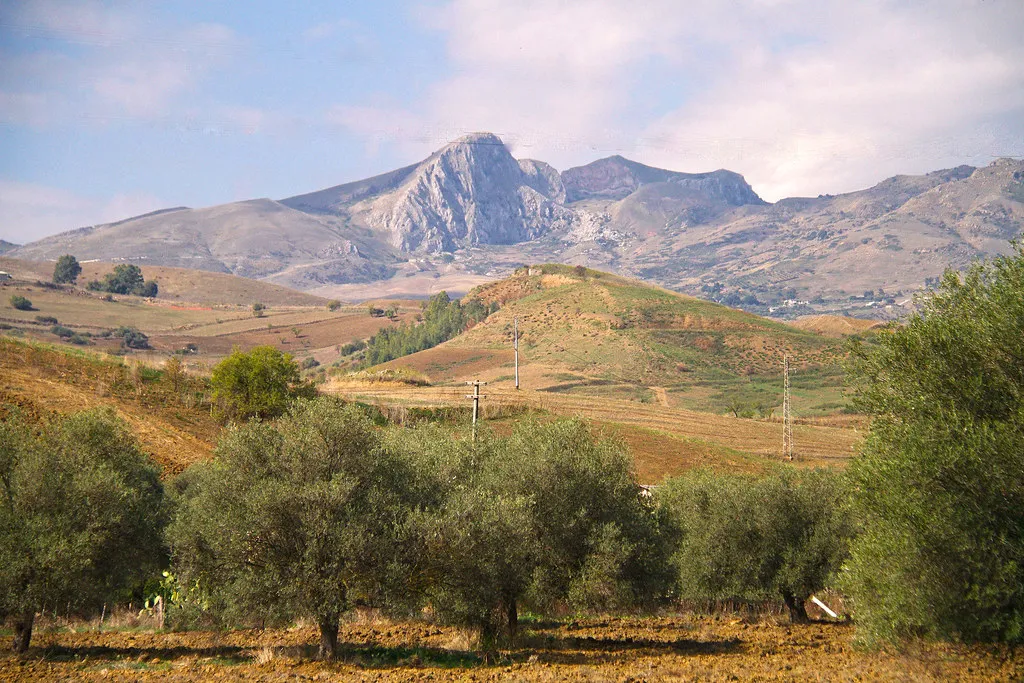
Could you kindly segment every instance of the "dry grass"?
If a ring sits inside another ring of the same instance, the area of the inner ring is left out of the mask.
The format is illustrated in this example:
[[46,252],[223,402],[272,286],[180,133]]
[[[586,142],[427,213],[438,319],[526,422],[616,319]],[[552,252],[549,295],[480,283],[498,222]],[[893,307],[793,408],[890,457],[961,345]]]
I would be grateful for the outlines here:
[[[161,266],[140,265],[144,276],[157,281],[160,299],[182,303],[189,302],[212,305],[231,305],[248,306],[257,301],[273,306],[308,306],[325,307],[327,299],[281,286],[228,274]],[[52,262],[40,262],[4,257],[0,257],[0,269],[11,273],[15,278],[48,281],[52,278],[54,266]],[[77,281],[81,286],[92,280],[101,280],[105,274],[111,272],[116,264],[99,262],[81,263],[83,270]]]
[[[781,447],[781,425],[758,420],[744,419],[597,397],[583,397],[524,389],[520,390],[489,388],[483,405],[519,404],[564,416],[578,416],[596,423],[623,428],[623,433],[633,450],[642,483],[656,483],[664,477],[695,466],[706,465],[736,470],[749,470],[779,459]],[[798,424],[793,427],[797,464],[804,466],[844,465],[856,451],[864,435],[858,428]],[[326,392],[379,404],[433,406],[466,406],[465,387],[404,387],[354,383],[330,382],[322,389]]]
[[210,457],[222,426],[211,417],[209,407],[194,397],[197,386],[194,381],[176,392],[162,380],[145,380],[141,365],[135,361],[125,365],[121,359],[79,352],[69,353],[50,346],[17,342],[0,338],[0,406],[16,406],[32,419],[43,420],[54,414],[63,414],[109,405],[127,422],[144,450],[162,467],[165,477],[179,473],[192,463]]
[[808,315],[799,318],[791,324],[795,327],[831,337],[842,337],[866,332],[884,326],[887,322],[875,320],[855,318],[847,316],[831,315]]

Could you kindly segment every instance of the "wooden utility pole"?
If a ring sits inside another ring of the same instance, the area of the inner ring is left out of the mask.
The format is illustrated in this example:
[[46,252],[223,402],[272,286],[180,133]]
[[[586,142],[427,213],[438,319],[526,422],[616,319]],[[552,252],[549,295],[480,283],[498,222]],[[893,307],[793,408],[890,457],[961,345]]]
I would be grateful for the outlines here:
[[513,343],[515,358],[515,389],[519,390],[520,386],[519,377],[519,352],[518,329],[518,317],[514,316],[514,330]]
[[479,403],[481,398],[486,398],[486,395],[480,395],[480,386],[488,383],[477,380],[473,381],[467,381],[466,384],[474,386],[473,394],[466,395],[466,398],[473,400],[472,427],[472,437],[474,442],[476,440],[477,430],[477,424],[479,409]]
[[784,355],[784,387],[783,410],[783,446],[782,451],[784,457],[791,461],[793,460],[793,441],[789,369],[789,360],[788,355]]

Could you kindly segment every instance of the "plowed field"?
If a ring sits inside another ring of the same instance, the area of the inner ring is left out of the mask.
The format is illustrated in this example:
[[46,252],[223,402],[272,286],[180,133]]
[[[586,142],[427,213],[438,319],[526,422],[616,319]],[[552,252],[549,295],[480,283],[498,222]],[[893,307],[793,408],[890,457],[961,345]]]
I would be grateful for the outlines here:
[[683,616],[648,618],[611,618],[527,625],[517,648],[502,651],[488,664],[467,649],[462,632],[426,623],[345,623],[340,634],[342,658],[330,663],[315,660],[317,633],[310,627],[282,630],[169,633],[133,632],[77,633],[39,633],[26,657],[0,654],[0,678],[8,680],[166,680],[187,681],[226,680],[487,681],[654,681],[671,680],[818,681],[948,681],[953,680],[1010,681],[1024,678],[1024,649],[912,643],[899,652],[864,652],[852,647],[853,628],[833,622],[794,626],[771,617],[760,620]]

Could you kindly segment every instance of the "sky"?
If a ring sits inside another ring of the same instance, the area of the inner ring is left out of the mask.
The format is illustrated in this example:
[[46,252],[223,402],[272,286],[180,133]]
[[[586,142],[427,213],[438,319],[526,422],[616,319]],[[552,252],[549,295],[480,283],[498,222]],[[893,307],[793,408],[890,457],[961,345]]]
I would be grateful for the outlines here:
[[200,207],[258,197],[279,199],[370,176],[417,161],[462,134],[486,130],[500,135],[515,156],[545,160],[561,170],[613,154],[687,173],[725,168],[741,173],[766,200],[859,190],[892,175],[921,173],[962,164],[984,165],[1001,156],[1024,158],[1024,0],[587,0],[484,0],[335,2],[0,0],[0,238],[22,244],[57,232],[174,206]]

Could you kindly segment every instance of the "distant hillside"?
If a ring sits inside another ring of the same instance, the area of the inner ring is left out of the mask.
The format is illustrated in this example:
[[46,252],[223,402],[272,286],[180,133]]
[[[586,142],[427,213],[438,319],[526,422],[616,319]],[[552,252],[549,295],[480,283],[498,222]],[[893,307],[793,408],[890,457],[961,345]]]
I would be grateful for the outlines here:
[[[142,264],[144,276],[157,282],[159,289],[158,299],[175,300],[203,304],[239,305],[248,306],[255,302],[276,306],[326,306],[327,299],[274,284],[228,274],[183,268]],[[31,261],[0,256],[0,269],[8,272],[17,277],[31,280],[50,281],[53,275],[54,263],[47,261]],[[116,264],[107,262],[87,262],[81,264],[83,271],[77,282],[82,285],[91,280],[102,279],[103,275],[112,271]]]
[[780,377],[784,356],[789,355],[795,372],[805,378],[819,412],[829,412],[840,399],[841,373],[835,364],[842,351],[834,340],[734,309],[598,271],[558,265],[547,265],[521,270],[509,278],[473,289],[465,298],[499,302],[501,308],[471,329],[441,346],[387,363],[391,367],[410,367],[443,382],[479,378],[507,384],[511,381],[513,319],[518,317],[522,376],[530,388],[558,392],[611,395],[645,401],[659,400],[683,406],[723,411],[732,400],[768,408],[781,399]]

